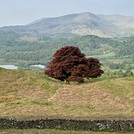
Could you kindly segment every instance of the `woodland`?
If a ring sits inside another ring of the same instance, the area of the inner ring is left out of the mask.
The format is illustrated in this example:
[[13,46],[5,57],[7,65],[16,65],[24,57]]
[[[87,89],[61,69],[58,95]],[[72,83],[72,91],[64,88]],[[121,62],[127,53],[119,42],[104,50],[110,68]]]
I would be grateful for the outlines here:
[[35,70],[39,70],[40,69],[31,68],[30,64],[31,65],[41,64],[47,66],[52,59],[53,56],[56,51],[61,48],[67,46],[74,46],[78,47],[85,56],[87,58],[91,57],[96,58],[102,63],[102,67],[105,72],[105,77],[121,77],[126,76],[133,75],[134,69],[134,53],[133,55],[134,49],[134,37],[132,36],[128,37],[112,38],[108,38],[100,37],[92,35],[80,36],[74,36],[67,38],[54,38],[45,36],[39,37],[32,37],[29,35],[25,36],[14,33],[4,33],[6,34],[0,33],[0,63],[1,65],[6,64],[12,64],[18,66],[19,69]]

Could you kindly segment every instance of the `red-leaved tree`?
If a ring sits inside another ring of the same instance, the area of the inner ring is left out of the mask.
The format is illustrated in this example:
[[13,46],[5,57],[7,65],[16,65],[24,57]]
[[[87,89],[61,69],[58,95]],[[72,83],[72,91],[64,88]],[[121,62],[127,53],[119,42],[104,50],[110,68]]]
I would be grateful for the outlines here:
[[63,81],[65,80],[69,82],[69,81],[84,82],[84,78],[96,78],[100,76],[104,73],[103,70],[100,69],[101,64],[98,59],[92,58],[86,58],[84,54],[82,53],[81,52],[78,47],[72,46],[67,46],[62,48],[58,50],[57,50],[53,57],[52,61],[49,63],[45,70],[45,74],[46,74],[51,77]]

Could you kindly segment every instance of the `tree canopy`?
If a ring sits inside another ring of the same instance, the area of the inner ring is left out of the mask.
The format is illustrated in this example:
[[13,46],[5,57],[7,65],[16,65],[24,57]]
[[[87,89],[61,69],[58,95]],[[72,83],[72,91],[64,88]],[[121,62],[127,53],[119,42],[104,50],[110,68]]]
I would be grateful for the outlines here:
[[72,46],[66,46],[56,51],[56,52],[54,55],[52,60],[48,65],[45,70],[45,74],[46,74],[51,77],[63,81],[65,80],[68,81],[84,82],[84,77],[89,78],[96,78],[100,76],[104,73],[103,70],[100,69],[101,64],[98,59],[92,58],[87,58],[86,59],[85,54],[81,53],[80,49],[78,47]]

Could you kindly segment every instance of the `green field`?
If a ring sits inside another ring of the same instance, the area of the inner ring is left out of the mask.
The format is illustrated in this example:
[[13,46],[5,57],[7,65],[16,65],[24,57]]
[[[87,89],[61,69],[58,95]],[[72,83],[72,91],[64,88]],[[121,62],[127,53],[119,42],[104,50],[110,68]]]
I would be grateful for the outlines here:
[[69,130],[71,131],[65,130],[61,130],[47,129],[42,130],[44,129],[41,130],[37,129],[28,129],[18,130],[12,129],[10,130],[0,130],[0,134],[133,134],[133,130],[132,132],[124,132],[126,131],[122,132],[124,131],[120,132],[100,132],[86,131],[77,131]]

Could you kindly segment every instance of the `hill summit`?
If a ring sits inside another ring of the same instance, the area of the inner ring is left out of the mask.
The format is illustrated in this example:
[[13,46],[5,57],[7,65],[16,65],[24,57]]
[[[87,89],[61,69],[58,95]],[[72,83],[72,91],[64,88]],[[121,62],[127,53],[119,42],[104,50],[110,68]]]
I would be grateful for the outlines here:
[[0,28],[0,32],[16,32],[20,34],[32,34],[40,36],[43,35],[49,36],[62,35],[95,35],[103,37],[120,36],[129,36],[134,34],[134,16],[130,16],[112,15],[102,15],[94,14],[87,12],[83,13],[73,14],[57,17],[47,18],[40,19],[26,25],[20,26],[14,26],[4,27]]

